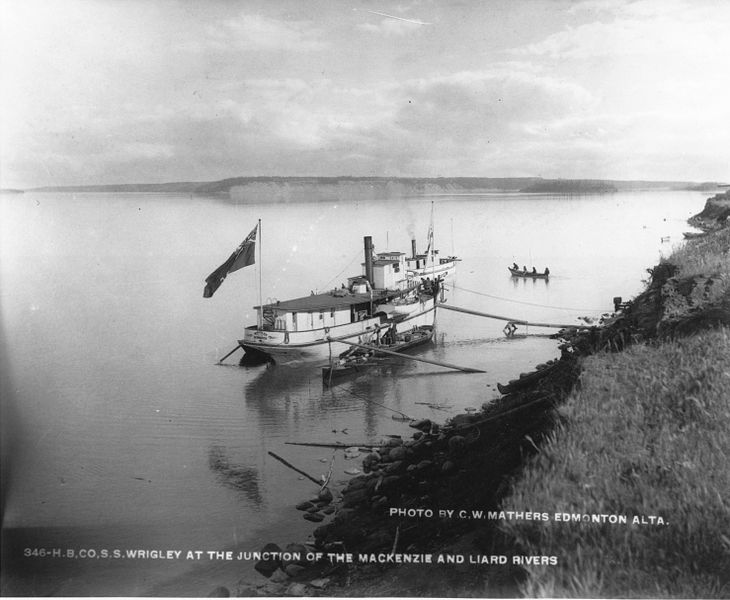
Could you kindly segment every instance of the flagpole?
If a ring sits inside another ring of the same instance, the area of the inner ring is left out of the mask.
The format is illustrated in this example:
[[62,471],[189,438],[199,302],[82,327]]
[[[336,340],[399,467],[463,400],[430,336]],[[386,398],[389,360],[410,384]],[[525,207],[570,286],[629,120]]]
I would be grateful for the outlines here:
[[259,277],[258,294],[259,300],[258,321],[258,329],[262,331],[263,325],[263,321],[262,317],[263,313],[262,290],[262,240],[261,221],[260,217],[258,221],[259,253]]

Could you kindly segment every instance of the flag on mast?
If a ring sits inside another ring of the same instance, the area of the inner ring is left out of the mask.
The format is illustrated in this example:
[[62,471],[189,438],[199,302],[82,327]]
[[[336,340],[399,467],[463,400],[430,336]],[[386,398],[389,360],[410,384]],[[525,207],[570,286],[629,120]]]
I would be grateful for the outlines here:
[[207,277],[203,297],[208,298],[212,297],[215,292],[223,282],[228,274],[255,263],[255,244],[258,224],[227,260]]
[[434,242],[434,204],[432,200],[431,209],[431,214],[429,227],[427,237],[428,237],[426,255],[431,255],[432,251],[435,251]]
[[432,222],[429,227],[428,233],[427,236],[428,240],[426,252],[426,255],[429,255],[431,253],[434,239],[433,224]]

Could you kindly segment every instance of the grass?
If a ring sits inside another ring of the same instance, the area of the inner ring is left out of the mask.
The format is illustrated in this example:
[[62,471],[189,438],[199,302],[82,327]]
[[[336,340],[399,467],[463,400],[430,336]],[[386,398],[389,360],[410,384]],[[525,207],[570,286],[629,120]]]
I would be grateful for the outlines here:
[[[677,249],[666,261],[678,267],[678,271],[674,278],[663,286],[663,318],[682,318],[693,311],[723,305],[730,306],[730,226],[710,233],[707,237],[693,240]],[[681,291],[682,282],[692,281],[694,285],[689,293]]]
[[727,293],[730,288],[730,226],[704,237],[694,240],[690,243],[685,244],[673,252],[667,261],[679,267],[679,277],[711,277],[717,281],[712,294],[718,297]]
[[[528,467],[513,494],[503,505],[537,511],[627,515],[628,524],[608,524],[545,522],[509,522],[506,527],[528,554],[559,556],[558,566],[530,567],[523,591],[527,596],[602,597],[728,597],[730,593],[730,427],[730,331],[721,329],[653,346],[637,345],[619,354],[601,354],[586,359],[581,385],[561,410],[567,419]],[[634,515],[662,516],[666,525],[631,525]]]

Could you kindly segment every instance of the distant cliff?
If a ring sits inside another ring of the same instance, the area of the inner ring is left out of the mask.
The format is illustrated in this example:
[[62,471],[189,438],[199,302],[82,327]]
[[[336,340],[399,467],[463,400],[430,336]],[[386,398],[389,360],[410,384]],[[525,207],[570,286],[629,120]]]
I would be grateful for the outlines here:
[[231,198],[239,200],[265,200],[282,202],[291,201],[345,201],[349,199],[361,200],[444,194],[474,193],[492,191],[515,191],[538,180],[538,178],[399,178],[377,177],[241,177],[214,182],[198,187],[197,194],[229,194]]
[[526,193],[569,194],[587,194],[608,193],[617,192],[618,188],[614,183],[600,180],[567,180],[560,179],[556,180],[545,180],[537,182],[519,191]]

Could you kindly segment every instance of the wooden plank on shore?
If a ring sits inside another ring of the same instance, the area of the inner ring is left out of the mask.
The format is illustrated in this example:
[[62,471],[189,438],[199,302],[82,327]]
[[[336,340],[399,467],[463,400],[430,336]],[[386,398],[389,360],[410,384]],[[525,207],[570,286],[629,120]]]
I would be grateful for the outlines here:
[[341,442],[327,443],[303,442],[285,442],[286,445],[293,445],[313,447],[319,447],[341,449],[339,448],[345,449],[351,447],[364,447],[369,448],[382,445],[378,443],[355,443],[355,442],[346,444]]
[[228,353],[220,359],[219,358],[218,364],[222,363],[223,361],[235,352],[240,348],[241,348],[241,345],[239,344]]
[[525,320],[512,318],[498,315],[491,314],[441,303],[439,303],[436,307],[443,309],[490,318],[498,320],[501,320],[520,325],[562,329],[567,328],[577,328],[582,326],[573,324],[559,324],[532,322],[529,322]]
[[382,347],[378,347],[346,341],[340,339],[339,342],[368,350],[377,350],[377,351],[385,354],[407,359],[426,363],[453,369],[463,372],[470,373],[484,373],[487,371],[467,367],[463,367],[440,361],[436,361],[383,349]]
[[269,450],[268,454],[286,466],[320,486],[322,485],[322,481],[317,479],[300,469],[296,467],[284,459],[273,452]]

